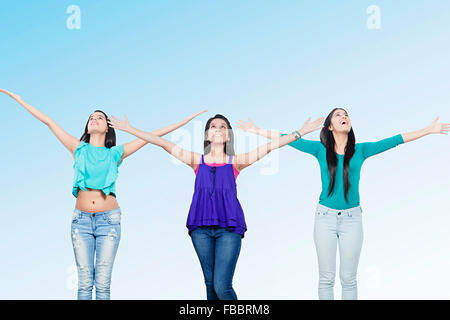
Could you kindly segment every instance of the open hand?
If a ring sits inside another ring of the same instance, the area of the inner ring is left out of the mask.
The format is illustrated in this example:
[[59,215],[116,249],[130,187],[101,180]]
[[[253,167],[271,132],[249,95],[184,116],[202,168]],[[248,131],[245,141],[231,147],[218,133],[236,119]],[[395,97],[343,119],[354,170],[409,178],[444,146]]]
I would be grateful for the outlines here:
[[109,126],[115,129],[116,129],[127,132],[131,129],[131,127],[130,123],[124,114],[124,120],[121,120],[113,116],[112,115],[109,119],[108,117],[108,122]]
[[1,89],[0,87],[0,92],[4,93],[8,95],[12,98],[16,100],[21,100],[21,97],[18,95],[4,89]]
[[429,132],[432,133],[438,133],[447,135],[450,130],[450,123],[442,123],[438,122],[439,118],[438,116],[428,127]]
[[201,114],[207,112],[207,110],[203,110],[203,111],[198,112],[191,115],[185,118],[185,121],[189,122],[190,121]]
[[325,119],[324,117],[317,118],[317,119],[312,122],[310,122],[311,118],[309,117],[303,125],[301,129],[304,135],[305,134],[315,131],[322,128],[323,127],[323,123]]
[[250,121],[246,122],[241,120],[238,121],[237,126],[240,129],[247,132],[256,133],[258,132],[258,128],[253,121],[249,118],[247,119]]

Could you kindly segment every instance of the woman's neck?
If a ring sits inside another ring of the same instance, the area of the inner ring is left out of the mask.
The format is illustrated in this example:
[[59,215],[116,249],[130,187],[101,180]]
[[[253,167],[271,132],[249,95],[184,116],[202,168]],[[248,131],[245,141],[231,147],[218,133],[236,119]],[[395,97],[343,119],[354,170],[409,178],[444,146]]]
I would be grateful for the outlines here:
[[104,133],[102,134],[90,134],[89,144],[93,145],[91,146],[101,147],[105,147],[105,140],[106,134]]
[[346,133],[337,133],[333,132],[333,134],[335,142],[335,152],[339,154],[345,154],[345,149],[347,145],[348,139],[348,134]]
[[210,160],[210,161],[220,163],[224,162],[224,159],[226,159],[226,155],[224,152],[224,145],[222,144],[211,144],[210,147],[211,145],[210,153],[207,155]]

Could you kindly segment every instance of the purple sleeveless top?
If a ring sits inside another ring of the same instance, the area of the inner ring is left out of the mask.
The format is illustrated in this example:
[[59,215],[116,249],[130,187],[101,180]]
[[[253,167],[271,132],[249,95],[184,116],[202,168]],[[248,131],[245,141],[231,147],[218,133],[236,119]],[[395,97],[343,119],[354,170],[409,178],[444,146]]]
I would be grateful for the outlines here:
[[195,181],[195,188],[188,216],[186,225],[189,231],[189,233],[201,226],[213,226],[226,227],[229,231],[237,233],[244,237],[244,234],[247,229],[243,211],[237,196],[236,182],[232,162],[232,156],[229,157],[228,163],[222,166],[215,167],[209,166],[204,163],[204,156],[202,155],[201,162],[198,169]]

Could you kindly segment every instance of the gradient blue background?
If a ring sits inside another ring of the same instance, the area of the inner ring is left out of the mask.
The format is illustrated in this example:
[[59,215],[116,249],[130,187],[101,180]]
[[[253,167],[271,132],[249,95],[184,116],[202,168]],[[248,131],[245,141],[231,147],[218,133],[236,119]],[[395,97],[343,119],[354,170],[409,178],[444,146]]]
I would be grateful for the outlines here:
[[[57,121],[67,131],[79,139],[90,113],[99,107],[109,115],[127,116],[135,127],[150,131],[178,121],[205,108],[208,112],[167,138],[202,153],[202,131],[207,119],[217,113],[225,114],[235,126],[237,120],[251,117],[259,127],[289,132],[300,127],[307,117],[326,116],[333,107],[345,106],[352,120],[357,142],[372,141],[425,127],[437,116],[450,123],[449,99],[450,1],[361,1],[132,1],[22,1],[1,1],[0,17],[0,88],[9,89]],[[365,236],[358,273],[360,299],[450,299],[449,206],[449,175],[450,137],[435,134],[371,158],[363,166],[360,187]],[[47,128],[6,95],[1,95],[2,124],[0,256],[0,299],[74,299],[76,295],[74,259],[70,236],[70,221],[75,201],[71,193],[73,177],[73,158]],[[189,167],[178,164],[161,149],[150,144],[123,162],[117,183],[118,200],[122,210],[122,237],[113,271],[112,299],[202,299],[206,298],[201,268],[184,225],[193,191],[194,175]],[[288,146],[243,171],[238,178],[238,190],[249,228],[244,241],[233,284],[240,299],[317,299],[318,273],[312,234],[314,209],[320,193],[319,169],[315,159]],[[265,141],[235,129],[237,152],[245,152]],[[368,30],[366,8],[373,3],[381,8],[381,30]],[[81,30],[68,30],[66,7],[74,4],[81,8]],[[119,131],[118,144],[125,143],[134,138]],[[340,283],[336,277],[336,298],[340,298]],[[305,138],[318,139],[318,131]]]

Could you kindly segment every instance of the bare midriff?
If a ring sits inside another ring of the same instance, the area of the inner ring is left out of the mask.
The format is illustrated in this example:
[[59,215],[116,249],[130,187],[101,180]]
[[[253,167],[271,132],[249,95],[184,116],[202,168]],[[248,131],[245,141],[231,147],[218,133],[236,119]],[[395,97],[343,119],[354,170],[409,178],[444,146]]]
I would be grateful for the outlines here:
[[113,195],[106,195],[100,190],[86,188],[86,192],[80,189],[79,188],[76,203],[76,208],[82,211],[95,213],[96,212],[101,212],[110,210],[118,208],[118,203],[116,199]]

